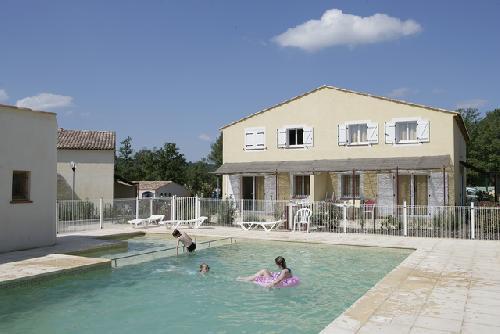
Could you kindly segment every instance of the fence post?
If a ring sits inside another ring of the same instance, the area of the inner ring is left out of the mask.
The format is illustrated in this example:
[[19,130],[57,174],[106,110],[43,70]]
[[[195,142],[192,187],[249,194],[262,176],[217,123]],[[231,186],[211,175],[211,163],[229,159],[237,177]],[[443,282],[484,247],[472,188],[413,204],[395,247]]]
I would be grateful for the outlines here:
[[134,218],[139,219],[139,197],[136,197],[136,214],[135,216],[137,216]]
[[242,222],[244,222],[245,221],[243,216],[244,214],[243,205],[244,207],[244,200],[242,199],[240,199],[240,214],[241,218],[240,216]]
[[200,217],[201,215],[200,199],[197,195],[195,198],[195,217],[196,219]]
[[59,204],[57,200],[56,201],[56,233],[57,235],[60,231],[59,230]]
[[153,214],[153,198],[150,198],[150,218]]
[[403,201],[403,235],[406,236],[407,236],[407,205],[406,201]]
[[171,220],[175,220],[176,216],[176,197],[174,194],[171,198]]
[[347,233],[347,203],[348,202],[344,201],[343,212],[343,233]]
[[100,198],[99,201],[99,213],[100,225],[100,229],[103,229],[103,198]]
[[471,202],[471,239],[475,239],[475,211],[474,202]]

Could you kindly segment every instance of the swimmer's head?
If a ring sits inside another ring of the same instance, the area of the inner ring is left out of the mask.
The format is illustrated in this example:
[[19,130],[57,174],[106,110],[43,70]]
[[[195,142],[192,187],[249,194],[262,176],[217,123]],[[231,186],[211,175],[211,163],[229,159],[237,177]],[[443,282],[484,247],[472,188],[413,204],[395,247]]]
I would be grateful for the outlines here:
[[279,256],[275,258],[275,262],[280,268],[284,269],[288,268],[286,266],[285,258],[281,257],[283,256]]
[[205,273],[209,272],[210,268],[208,264],[204,263],[200,264],[200,267],[199,272],[204,273]]
[[180,231],[179,231],[176,229],[174,229],[173,233],[172,231],[172,236],[176,237],[180,237],[181,235]]

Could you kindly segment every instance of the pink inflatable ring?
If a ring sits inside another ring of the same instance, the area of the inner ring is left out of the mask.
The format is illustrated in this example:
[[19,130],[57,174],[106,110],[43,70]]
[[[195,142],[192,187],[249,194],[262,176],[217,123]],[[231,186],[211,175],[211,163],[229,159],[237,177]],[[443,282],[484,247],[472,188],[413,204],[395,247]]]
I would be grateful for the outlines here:
[[[273,272],[270,277],[266,277],[262,276],[256,278],[253,282],[258,285],[261,286],[266,287],[278,278],[280,274],[279,272]],[[281,288],[297,286],[300,282],[300,279],[296,276],[292,276],[292,277],[284,279],[278,284],[274,287]]]

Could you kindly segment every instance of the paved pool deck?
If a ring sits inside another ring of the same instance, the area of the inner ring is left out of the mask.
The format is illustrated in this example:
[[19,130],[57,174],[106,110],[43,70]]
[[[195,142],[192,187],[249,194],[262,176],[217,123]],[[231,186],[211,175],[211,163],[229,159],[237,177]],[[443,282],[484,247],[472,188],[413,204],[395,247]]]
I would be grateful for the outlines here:
[[[276,231],[271,232],[257,231],[244,231],[238,228],[224,227],[206,228],[186,230],[190,235],[202,237],[232,237],[238,239],[250,239],[304,242],[314,242],[339,245],[410,248],[415,250],[400,264],[342,314],[324,329],[322,333],[470,333],[500,333],[500,241],[483,241],[403,237],[362,234],[314,233],[296,233]],[[127,227],[60,235],[68,243],[63,249],[72,250],[71,240],[79,240],[78,252],[85,251],[86,247],[92,248],[93,243],[112,242],[117,240],[104,240],[99,238],[138,232],[158,234],[171,234],[164,226],[145,229],[134,229]],[[10,256],[8,254],[0,254],[0,263]],[[46,253],[51,251],[49,246],[42,251]]]

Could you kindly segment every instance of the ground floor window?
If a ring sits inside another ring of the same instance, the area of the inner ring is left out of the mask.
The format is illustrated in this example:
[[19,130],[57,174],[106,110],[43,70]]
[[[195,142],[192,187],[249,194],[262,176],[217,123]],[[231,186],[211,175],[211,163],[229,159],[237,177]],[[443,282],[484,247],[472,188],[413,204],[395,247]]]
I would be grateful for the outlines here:
[[360,196],[360,175],[358,174],[353,176],[352,174],[346,174],[341,176],[341,197],[344,198],[359,198]]
[[264,176],[242,176],[242,199],[247,200],[264,200]]
[[398,175],[398,193],[397,204],[402,206],[405,200],[408,206],[428,206],[428,175]]
[[310,175],[295,175],[294,178],[294,183],[293,192],[294,198],[301,198],[308,197],[310,194]]

